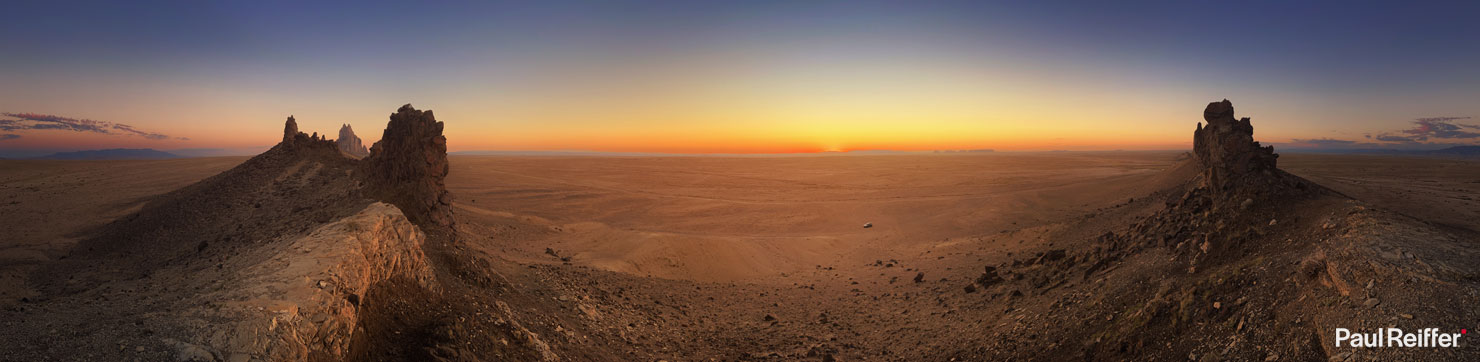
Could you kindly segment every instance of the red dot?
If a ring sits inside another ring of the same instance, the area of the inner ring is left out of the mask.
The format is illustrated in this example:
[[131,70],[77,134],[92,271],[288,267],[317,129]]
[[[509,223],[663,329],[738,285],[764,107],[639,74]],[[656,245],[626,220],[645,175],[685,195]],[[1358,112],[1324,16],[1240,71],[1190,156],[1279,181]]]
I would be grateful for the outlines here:
[[1467,329],[1462,329],[1461,332],[1461,334],[1465,334],[1467,333]]

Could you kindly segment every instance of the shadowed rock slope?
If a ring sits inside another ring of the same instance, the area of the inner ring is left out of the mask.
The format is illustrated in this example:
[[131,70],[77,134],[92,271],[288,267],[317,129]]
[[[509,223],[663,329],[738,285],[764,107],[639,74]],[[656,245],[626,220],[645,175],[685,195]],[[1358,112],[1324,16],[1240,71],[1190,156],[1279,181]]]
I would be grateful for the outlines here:
[[1464,342],[1463,348],[1397,348],[1363,349],[1335,346],[1335,328],[1371,333],[1382,327],[1397,327],[1413,333],[1425,327],[1456,334],[1476,319],[1477,285],[1472,235],[1454,234],[1403,216],[1375,209],[1278,169],[1273,148],[1253,142],[1249,118],[1234,120],[1232,104],[1226,100],[1209,104],[1194,136],[1193,157],[1169,171],[1171,186],[1148,197],[1158,205],[1125,225],[1095,236],[1069,231],[1055,238],[1086,241],[1070,248],[1049,250],[989,268],[969,286],[1006,313],[1020,315],[1012,322],[999,324],[983,345],[951,355],[968,359],[1061,360],[1065,359],[1238,360],[1475,360],[1480,343]]
[[[31,279],[43,295],[32,303],[7,312],[6,345],[0,348],[0,360],[191,360],[212,361],[385,359],[428,359],[435,341],[398,336],[397,343],[367,343],[364,336],[382,334],[422,334],[428,322],[444,316],[451,299],[443,297],[448,272],[428,252],[452,243],[450,201],[442,184],[447,171],[443,127],[430,114],[406,105],[393,114],[381,141],[363,161],[346,157],[335,141],[299,132],[294,118],[288,117],[281,143],[232,169],[148,202],[142,209],[90,233],[66,258],[44,268]],[[489,321],[479,329],[488,335],[506,335],[515,342],[472,348],[461,356],[478,359],[540,356],[515,325]],[[380,312],[393,303],[414,304],[420,316],[389,321],[374,319],[406,317]],[[489,307],[484,318],[499,318],[502,312]]]

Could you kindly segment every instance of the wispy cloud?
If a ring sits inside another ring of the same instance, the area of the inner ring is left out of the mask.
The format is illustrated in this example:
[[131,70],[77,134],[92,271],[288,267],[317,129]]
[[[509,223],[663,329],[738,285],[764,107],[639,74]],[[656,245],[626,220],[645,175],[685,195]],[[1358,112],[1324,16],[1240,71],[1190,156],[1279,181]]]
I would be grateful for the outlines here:
[[1403,136],[1388,134],[1381,134],[1375,137],[1376,140],[1385,142],[1408,143],[1418,143],[1419,141],[1407,136]]
[[12,140],[13,139],[21,138],[21,136],[17,134],[0,134],[0,141]]
[[1480,139],[1480,126],[1472,124],[1459,123],[1455,121],[1471,119],[1471,117],[1463,117],[1448,116],[1444,117],[1430,117],[1414,119],[1412,128],[1379,134],[1376,139],[1380,141],[1390,142],[1411,143],[1428,141],[1432,139],[1457,140]]
[[[96,120],[71,118],[53,115],[30,113],[0,113],[2,115],[16,119],[0,119],[0,131],[41,130],[58,130],[116,135],[129,135],[138,136],[153,140],[161,140],[173,138],[183,140],[188,140],[188,138],[180,137],[173,137],[163,134],[140,130],[130,125]],[[13,139],[21,136],[10,134],[9,136],[16,136],[1,139]]]

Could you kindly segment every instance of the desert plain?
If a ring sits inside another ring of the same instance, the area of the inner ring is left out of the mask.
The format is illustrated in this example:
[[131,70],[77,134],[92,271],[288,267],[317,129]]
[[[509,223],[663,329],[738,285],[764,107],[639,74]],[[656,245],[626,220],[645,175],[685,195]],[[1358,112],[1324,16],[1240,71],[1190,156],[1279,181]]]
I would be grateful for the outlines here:
[[[1012,357],[1056,358],[992,346],[1037,343],[1059,352],[1074,340],[1046,342],[1061,324],[1024,325],[1022,321],[1067,310],[1109,310],[1105,321],[1136,314],[1112,295],[1076,295],[1076,285],[1106,282],[1069,277],[1046,290],[991,290],[982,266],[1007,266],[1053,250],[1085,248],[1085,240],[1156,212],[1167,195],[1157,194],[1185,178],[1176,166],[1191,156],[1184,151],[1088,152],[714,157],[451,156],[446,188],[455,198],[456,230],[468,249],[496,262],[488,266],[518,293],[506,293],[521,328],[541,337],[542,358],[724,360],[742,359],[899,360]],[[35,312],[45,296],[27,284],[40,267],[68,257],[70,249],[96,229],[132,213],[157,196],[237,166],[245,157],[148,161],[0,161],[0,307],[6,311],[7,359],[39,353],[73,359],[179,355],[168,343],[120,341],[118,351],[58,352],[69,347],[65,321],[52,330],[13,317]],[[1281,169],[1363,202],[1365,207],[1401,215],[1471,238],[1480,226],[1480,161],[1469,159],[1293,153],[1280,155]],[[1296,347],[1237,349],[1219,342],[1212,352],[1201,343],[1136,347],[1129,352],[1158,357],[1225,355],[1270,360],[1326,359],[1324,348],[1300,341]],[[368,356],[362,342],[351,342],[352,358],[413,358],[434,352],[389,348]],[[1312,221],[1329,213],[1328,203],[1310,207]],[[190,279],[192,275],[157,275],[158,282]],[[1133,273],[1154,282],[1159,269]],[[1154,284],[1131,284],[1126,289],[1156,289]],[[366,316],[378,313],[365,297]],[[1240,332],[1248,318],[1235,318]]]

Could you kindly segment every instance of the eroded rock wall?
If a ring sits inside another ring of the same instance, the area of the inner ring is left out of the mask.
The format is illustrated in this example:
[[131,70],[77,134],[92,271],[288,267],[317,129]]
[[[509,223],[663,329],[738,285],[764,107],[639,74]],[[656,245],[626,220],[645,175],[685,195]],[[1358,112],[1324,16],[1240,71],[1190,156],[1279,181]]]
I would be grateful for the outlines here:
[[446,139],[443,133],[443,123],[436,120],[431,110],[420,111],[407,104],[390,116],[390,120],[380,140],[373,145],[362,167],[372,196],[399,206],[412,221],[427,227],[434,226],[450,229],[453,224],[452,211],[452,197],[445,188],[445,181],[449,168],[446,151]]
[[1253,129],[1249,118],[1235,119],[1233,105],[1226,99],[1220,102],[1211,102],[1204,111],[1203,117],[1207,125],[1199,123],[1194,135],[1194,153],[1198,162],[1203,166],[1209,183],[1221,187],[1245,175],[1269,174],[1276,169],[1276,162],[1278,155],[1274,153],[1273,146],[1262,146],[1253,139]]
[[273,360],[343,359],[349,347],[349,340],[359,322],[359,306],[371,285],[392,278],[415,281],[425,288],[433,288],[433,275],[422,249],[426,236],[393,205],[374,203],[354,215],[320,226],[306,235],[290,241],[266,261],[241,270],[230,277],[233,288],[198,296],[204,306],[191,313],[203,320],[217,320],[225,323],[199,325],[202,339],[181,343],[203,345],[203,350],[212,351],[224,360],[242,359]]

